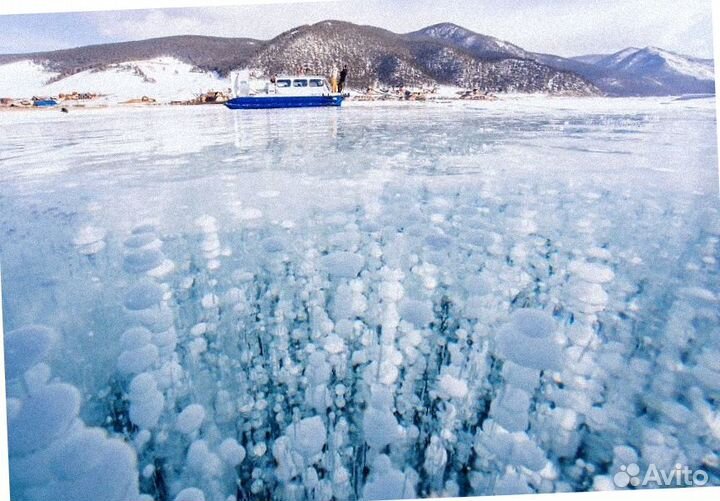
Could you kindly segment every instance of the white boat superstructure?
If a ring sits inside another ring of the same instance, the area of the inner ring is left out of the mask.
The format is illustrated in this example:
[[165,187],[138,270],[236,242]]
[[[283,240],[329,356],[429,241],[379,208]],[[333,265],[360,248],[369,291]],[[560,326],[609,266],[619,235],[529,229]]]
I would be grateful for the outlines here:
[[291,96],[326,96],[333,93],[329,83],[324,76],[316,75],[280,75],[265,79],[258,79],[252,78],[248,70],[233,72],[231,77],[233,97],[270,95]]

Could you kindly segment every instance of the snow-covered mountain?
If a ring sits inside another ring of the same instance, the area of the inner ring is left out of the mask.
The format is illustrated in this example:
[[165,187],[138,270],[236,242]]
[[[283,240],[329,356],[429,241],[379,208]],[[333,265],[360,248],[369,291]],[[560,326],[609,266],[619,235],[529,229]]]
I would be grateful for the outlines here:
[[273,73],[308,67],[317,72],[327,75],[335,65],[346,64],[350,67],[352,85],[362,88],[378,83],[382,85],[423,85],[442,84],[470,87],[496,92],[543,92],[557,94],[567,93],[581,95],[594,94],[599,91],[589,82],[574,74],[558,70],[531,60],[521,59],[508,54],[501,56],[496,53],[492,56],[471,51],[450,42],[417,35],[399,35],[389,31],[369,26],[361,26],[339,21],[326,21],[312,25],[299,27],[280,35],[271,41],[249,61],[249,65]]
[[641,94],[655,94],[714,93],[714,63],[712,59],[703,59],[679,54],[654,47],[637,48],[630,47],[609,55],[597,55],[581,56],[573,59],[579,62],[589,63],[599,70],[606,72],[603,77],[591,79],[602,88],[610,89],[614,86]]
[[642,49],[634,48],[628,48],[600,59],[595,64],[601,67],[641,75],[645,77],[664,78],[670,77],[674,78],[681,77],[687,77],[707,81],[714,80],[714,67],[713,60],[696,58],[653,47],[647,47]]
[[407,37],[413,39],[430,38],[445,41],[464,48],[477,56],[486,57],[496,57],[501,58],[510,57],[526,59],[532,59],[532,54],[513,44],[494,37],[480,34],[467,29],[452,23],[441,23],[407,34]]
[[[99,92],[98,85],[107,81],[99,75],[111,74],[109,81],[116,81],[117,72],[126,69],[131,73],[141,60],[154,67],[157,60],[174,60],[171,73],[192,76],[180,87],[195,93],[218,88],[217,80],[225,78],[232,69],[246,67],[256,68],[268,74],[287,72],[293,73],[306,68],[319,74],[329,74],[333,67],[348,63],[350,70],[350,86],[359,89],[378,84],[394,86],[449,85],[495,92],[517,92],[586,95],[600,93],[592,83],[576,74],[523,57],[522,48],[488,37],[470,35],[461,47],[454,41],[418,34],[401,35],[383,29],[338,21],[325,21],[316,24],[300,26],[281,34],[269,41],[185,36],[116,44],[110,44],[44,53],[0,56],[0,75],[7,74],[0,82],[0,96],[20,97],[35,94],[52,94],[55,89]],[[23,65],[42,77],[31,82],[22,79],[19,89],[15,84],[13,63]],[[144,93],[152,97],[165,89],[152,92],[152,87]],[[456,26],[455,35],[460,38],[464,30]],[[145,69],[141,68],[136,78],[141,80]],[[110,94],[120,94],[126,91],[124,87]],[[201,79],[195,72],[207,74]],[[198,77],[204,86],[197,86]],[[154,75],[149,78],[161,83]],[[133,79],[132,88],[139,84]]]
[[298,71],[307,68],[316,73],[329,74],[332,68],[346,63],[350,68],[350,86],[359,90],[376,84],[394,86],[449,85],[495,92],[516,92],[585,95],[603,93],[616,96],[639,95],[672,95],[714,92],[713,62],[654,48],[630,48],[611,55],[593,55],[570,58],[530,52],[514,44],[449,23],[438,24],[408,34],[399,34],[379,28],[329,20],[292,29],[270,40],[192,36],[180,36],[84,47],[43,53],[0,55],[0,97],[27,97],[38,94],[53,95],[62,92],[98,92],[119,97],[139,97],[145,95],[163,100],[185,99],[210,90],[221,90],[228,87],[227,76],[234,69],[248,67],[259,69],[267,74]]
[[628,48],[611,55],[595,54],[566,58],[554,55],[530,52],[515,45],[490,36],[480,34],[451,23],[441,23],[406,35],[412,39],[432,39],[446,43],[480,57],[491,58],[516,58],[530,60],[562,71],[574,73],[591,82],[605,93],[618,96],[629,95],[676,95],[688,93],[714,93],[714,66],[712,60],[695,58],[652,47],[642,49]]

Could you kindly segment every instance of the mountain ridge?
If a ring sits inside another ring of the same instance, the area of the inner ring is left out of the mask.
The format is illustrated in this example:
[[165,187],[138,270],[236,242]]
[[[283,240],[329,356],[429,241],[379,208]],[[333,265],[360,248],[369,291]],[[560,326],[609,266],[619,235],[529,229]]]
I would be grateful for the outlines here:
[[[162,57],[173,57],[198,69],[225,77],[233,70],[244,67],[256,68],[268,74],[297,71],[306,68],[325,75],[340,64],[348,64],[351,70],[350,84],[356,89],[379,85],[451,85],[493,92],[543,92],[553,94],[663,95],[696,92],[714,92],[713,62],[658,49],[653,54],[641,52],[651,49],[628,48],[613,54],[597,54],[570,58],[528,51],[510,42],[478,33],[453,23],[438,23],[412,32],[400,34],[378,27],[335,20],[326,21],[298,26],[267,40],[191,35],[180,35],[32,53],[0,55],[0,65],[29,59],[55,73],[57,81],[85,71],[101,71],[111,65]],[[644,65],[613,63],[612,57],[624,59],[620,56],[642,58]]]

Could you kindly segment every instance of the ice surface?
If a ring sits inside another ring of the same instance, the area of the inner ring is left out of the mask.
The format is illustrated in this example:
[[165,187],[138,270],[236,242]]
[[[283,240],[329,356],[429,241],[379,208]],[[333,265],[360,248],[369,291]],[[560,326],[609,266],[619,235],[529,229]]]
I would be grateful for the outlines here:
[[253,499],[339,499],[453,496],[604,488],[622,463],[683,462],[694,469],[718,462],[720,377],[718,327],[720,236],[713,100],[524,99],[488,103],[350,106],[339,110],[293,110],[235,114],[218,107],[130,109],[6,114],[0,148],[0,219],[7,368],[11,482],[17,499],[82,499]]

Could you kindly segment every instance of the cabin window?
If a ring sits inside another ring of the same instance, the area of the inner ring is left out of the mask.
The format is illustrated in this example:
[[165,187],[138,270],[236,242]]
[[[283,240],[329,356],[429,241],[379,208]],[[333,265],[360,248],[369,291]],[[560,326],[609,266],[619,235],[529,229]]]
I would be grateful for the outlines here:
[[276,82],[276,86],[279,87],[290,87],[291,83],[291,81],[287,79],[278,79]]
[[309,81],[309,86],[312,87],[324,87],[324,80],[320,79],[312,79],[310,80]]
[[305,79],[301,79],[297,80],[294,80],[293,83],[293,87],[307,87],[308,85],[308,81]]

